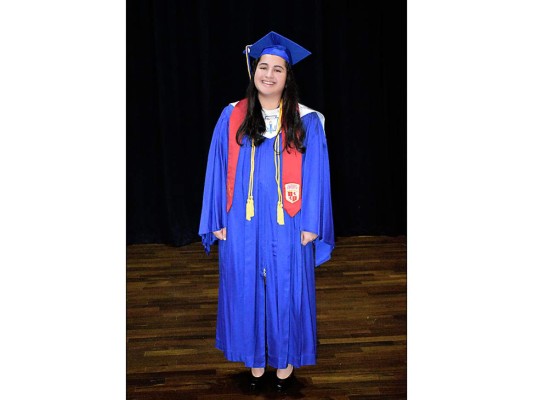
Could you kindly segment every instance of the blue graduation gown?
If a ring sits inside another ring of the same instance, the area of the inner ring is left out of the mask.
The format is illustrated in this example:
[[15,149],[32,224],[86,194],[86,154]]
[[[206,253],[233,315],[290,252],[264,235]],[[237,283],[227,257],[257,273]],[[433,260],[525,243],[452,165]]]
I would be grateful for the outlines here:
[[[199,233],[207,254],[216,239],[212,232],[227,227],[227,240],[218,242],[219,262],[219,295],[216,336],[216,347],[222,351],[228,360],[243,362],[246,367],[263,367],[286,368],[288,363],[298,367],[315,364],[317,342],[314,268],[330,259],[334,244],[328,153],[322,115],[302,105],[300,111],[306,131],[306,151],[302,157],[302,209],[292,218],[284,211],[285,225],[279,225],[275,217],[278,198],[274,158],[274,138],[266,140],[256,148],[253,192],[255,215],[250,221],[246,221],[245,210],[249,182],[251,149],[249,140],[245,138],[238,157],[233,203],[230,211],[226,213],[226,185],[229,118],[234,106],[230,104],[223,110],[215,128],[209,152]],[[301,230],[318,234],[316,241],[305,246],[301,245]]]

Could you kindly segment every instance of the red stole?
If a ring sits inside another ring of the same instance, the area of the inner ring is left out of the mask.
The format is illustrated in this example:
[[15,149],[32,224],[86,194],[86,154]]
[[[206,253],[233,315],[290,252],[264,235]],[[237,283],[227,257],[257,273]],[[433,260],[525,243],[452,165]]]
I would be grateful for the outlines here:
[[[282,185],[283,207],[290,216],[294,217],[301,207],[301,184],[302,154],[294,148],[289,154],[285,148],[285,136],[282,131],[282,162],[283,166],[282,177]],[[227,190],[227,211],[228,213],[232,205],[234,190],[236,170],[240,150],[241,146],[236,142],[236,134],[238,129],[244,120],[247,112],[247,99],[243,99],[236,104],[231,114],[229,123],[228,144]]]

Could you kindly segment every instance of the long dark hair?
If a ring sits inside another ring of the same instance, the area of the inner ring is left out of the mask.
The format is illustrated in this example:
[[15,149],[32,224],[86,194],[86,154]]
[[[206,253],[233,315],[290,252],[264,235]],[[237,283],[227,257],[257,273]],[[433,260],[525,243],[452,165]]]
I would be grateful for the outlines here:
[[[290,65],[286,62],[286,66],[287,74],[285,87],[281,97],[283,104],[282,128],[285,138],[285,143],[284,150],[290,151],[293,148],[303,153],[305,152],[304,142],[305,136],[305,131],[300,117],[298,105],[299,101],[298,88],[295,80],[294,73]],[[236,136],[237,143],[241,145],[243,136],[248,136],[254,143],[257,146],[264,142],[265,138],[262,134],[267,130],[265,124],[262,114],[262,108],[258,96],[258,91],[254,83],[254,77],[259,58],[253,62],[251,70],[253,71],[246,93],[246,97],[248,101],[247,111],[245,119],[237,131]]]

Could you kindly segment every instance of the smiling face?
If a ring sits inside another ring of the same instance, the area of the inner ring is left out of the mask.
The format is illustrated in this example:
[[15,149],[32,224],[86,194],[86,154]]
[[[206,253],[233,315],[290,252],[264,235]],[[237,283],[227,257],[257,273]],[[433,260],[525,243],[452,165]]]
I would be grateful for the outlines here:
[[264,108],[276,108],[284,90],[287,77],[287,70],[286,61],[282,58],[276,55],[264,54],[258,61],[254,76],[254,84],[258,91],[258,96],[260,101]]

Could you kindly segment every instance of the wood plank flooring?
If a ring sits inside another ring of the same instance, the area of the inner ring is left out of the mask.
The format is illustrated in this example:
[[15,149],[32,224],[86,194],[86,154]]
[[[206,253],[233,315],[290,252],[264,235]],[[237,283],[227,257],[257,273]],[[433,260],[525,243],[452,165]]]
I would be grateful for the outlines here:
[[300,399],[407,399],[407,294],[406,237],[373,236],[338,238],[332,259],[316,269],[317,325],[319,345],[316,366],[306,366],[295,371],[296,382],[286,394],[276,394],[270,387],[275,371],[267,370],[267,387],[258,394],[247,393],[245,386],[247,371],[242,364],[228,362],[214,346],[218,287],[217,245],[213,247],[211,255],[206,255],[200,243],[179,247],[156,244],[128,245],[127,250],[127,400],[168,399],[213,400],[218,399],[271,399],[275,398]]

